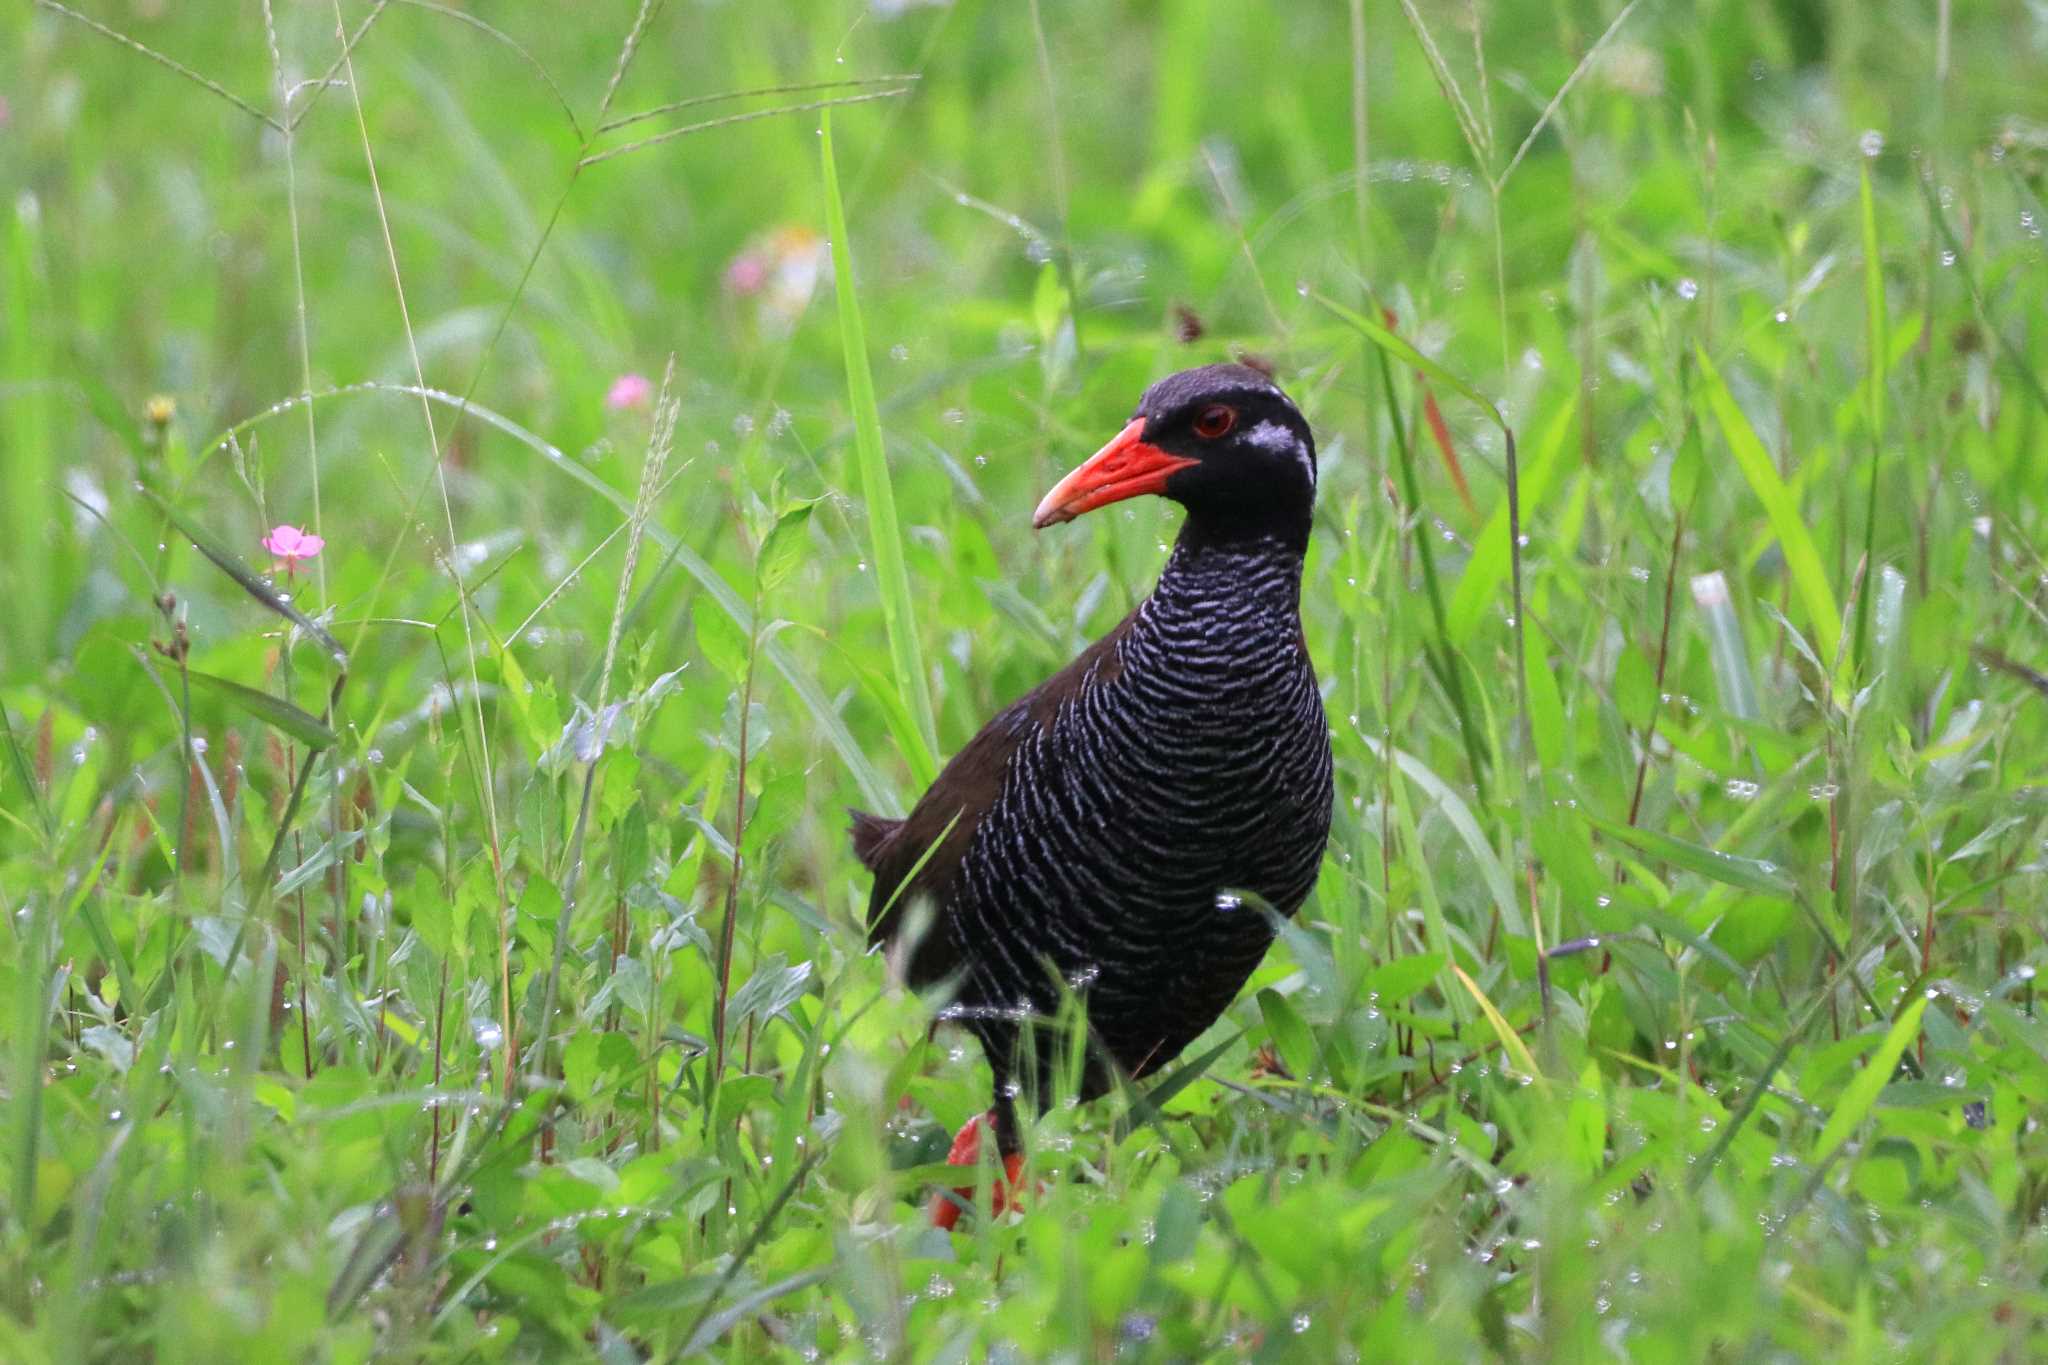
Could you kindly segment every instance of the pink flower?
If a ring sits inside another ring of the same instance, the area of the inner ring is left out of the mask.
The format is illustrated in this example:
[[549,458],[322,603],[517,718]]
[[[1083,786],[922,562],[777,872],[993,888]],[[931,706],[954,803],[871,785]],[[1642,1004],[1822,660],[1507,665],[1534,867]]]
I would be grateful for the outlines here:
[[743,297],[755,294],[766,284],[769,274],[769,262],[756,252],[748,251],[737,256],[729,263],[724,276],[725,286],[730,293]]
[[279,524],[260,543],[276,559],[273,568],[282,568],[289,574],[295,571],[298,562],[316,557],[324,547],[324,538],[291,525]]
[[605,405],[612,410],[646,407],[652,397],[653,387],[648,377],[636,372],[628,372],[615,379],[606,394]]

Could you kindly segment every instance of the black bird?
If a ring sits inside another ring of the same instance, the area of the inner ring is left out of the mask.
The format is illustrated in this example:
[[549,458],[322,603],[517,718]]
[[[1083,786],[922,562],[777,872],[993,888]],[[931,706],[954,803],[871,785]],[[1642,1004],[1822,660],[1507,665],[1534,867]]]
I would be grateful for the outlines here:
[[[1328,728],[1299,617],[1299,592],[1316,488],[1315,441],[1297,407],[1261,371],[1224,363],[1180,372],[1152,385],[1123,431],[1047,493],[1032,521],[1040,529],[1135,495],[1160,494],[1184,506],[1188,516],[1155,590],[1112,631],[986,726],[956,755],[903,821],[853,811],[853,849],[874,875],[869,938],[896,954],[911,985],[951,992],[942,1013],[978,1035],[995,1080],[993,1109],[962,1127],[950,1160],[972,1165],[984,1116],[992,1123],[1012,1188],[1022,1168],[1015,1096],[1040,1096],[1067,1051],[1051,1022],[1068,993],[1085,1001],[1088,1037],[1079,1098],[1105,1094],[1118,1071],[1139,1078],[1171,1060],[1230,1005],[1274,938],[1273,924],[1241,891],[1290,916],[1313,889],[1331,821],[1332,761]],[[932,1221],[950,1228],[960,1204],[940,1194]]]

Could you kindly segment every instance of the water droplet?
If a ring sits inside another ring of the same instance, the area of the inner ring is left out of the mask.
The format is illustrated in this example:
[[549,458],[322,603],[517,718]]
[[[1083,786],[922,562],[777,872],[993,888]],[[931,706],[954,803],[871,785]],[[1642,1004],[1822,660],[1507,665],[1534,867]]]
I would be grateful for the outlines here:
[[1874,158],[1880,155],[1884,146],[1884,138],[1881,132],[1871,128],[1861,134],[1858,145],[1861,153],[1865,158]]

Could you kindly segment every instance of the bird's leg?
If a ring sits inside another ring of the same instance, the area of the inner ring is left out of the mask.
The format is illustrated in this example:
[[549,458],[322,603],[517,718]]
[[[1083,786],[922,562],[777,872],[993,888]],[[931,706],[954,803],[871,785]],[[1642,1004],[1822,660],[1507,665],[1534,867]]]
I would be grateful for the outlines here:
[[[983,1129],[993,1129],[1004,1175],[996,1182],[991,1195],[991,1211],[997,1215],[1019,1204],[1023,1160],[1013,1099],[1003,1095],[999,1081],[995,1107],[968,1120],[956,1134],[947,1159],[949,1165],[973,1167],[979,1163]],[[954,1228],[963,1207],[972,1201],[975,1191],[972,1185],[941,1192],[934,1196],[929,1210],[932,1225],[946,1231]]]

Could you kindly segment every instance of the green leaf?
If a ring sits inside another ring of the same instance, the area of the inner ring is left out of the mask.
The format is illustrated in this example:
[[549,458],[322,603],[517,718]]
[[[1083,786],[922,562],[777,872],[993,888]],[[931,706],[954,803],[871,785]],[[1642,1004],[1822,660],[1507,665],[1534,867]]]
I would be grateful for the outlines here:
[[1648,855],[1722,883],[1763,895],[1790,896],[1795,886],[1775,863],[1723,852],[1658,832],[1634,827],[1583,812],[1584,818],[1598,829]]
[[1566,1147],[1581,1178],[1590,1180],[1599,1172],[1603,1164],[1607,1129],[1607,1110],[1598,1062],[1589,1061],[1581,1072],[1578,1085],[1567,1107],[1565,1134]]
[[808,959],[790,966],[782,953],[773,953],[763,959],[747,982],[733,994],[728,1012],[728,1028],[737,1028],[742,1021],[751,1016],[763,1022],[783,1013],[804,994],[810,981],[813,964]]
[[1927,996],[1923,993],[1916,996],[1904,1011],[1900,1013],[1862,1071],[1856,1074],[1842,1092],[1842,1096],[1815,1144],[1810,1160],[1816,1167],[1829,1156],[1865,1118],[1888,1083],[1906,1047],[1918,1033],[1920,1021],[1928,1003]]
[[1434,952],[1397,958],[1376,968],[1365,977],[1364,986],[1369,993],[1376,994],[1383,1005],[1405,1002],[1433,981],[1449,959],[1444,953]]
[[1658,700],[1652,667],[1642,653],[1632,643],[1623,647],[1617,660],[1613,685],[1615,699],[1623,718],[1629,725],[1639,727],[1647,724],[1654,715]]
[[699,610],[692,613],[695,635],[700,650],[709,664],[729,682],[738,685],[745,679],[749,651],[746,633],[731,617],[721,612]]
[[192,682],[218,695],[241,710],[313,749],[323,749],[336,744],[338,736],[326,723],[291,702],[222,677],[187,669],[187,675]]
[[1841,639],[1840,614],[1822,562],[1793,493],[1780,476],[1770,454],[1737,403],[1703,347],[1694,348],[1701,375],[1701,387],[1742,474],[1764,508],[1787,565],[1795,591],[1805,609],[1824,658],[1834,659]]
[[1257,995],[1257,1002],[1280,1056],[1296,1078],[1306,1080],[1315,1075],[1318,1052],[1313,1037],[1304,1021],[1288,1000],[1272,989],[1261,989]]
[[815,500],[805,500],[783,509],[762,545],[757,561],[757,577],[763,594],[773,591],[802,563],[809,544],[805,531]]

